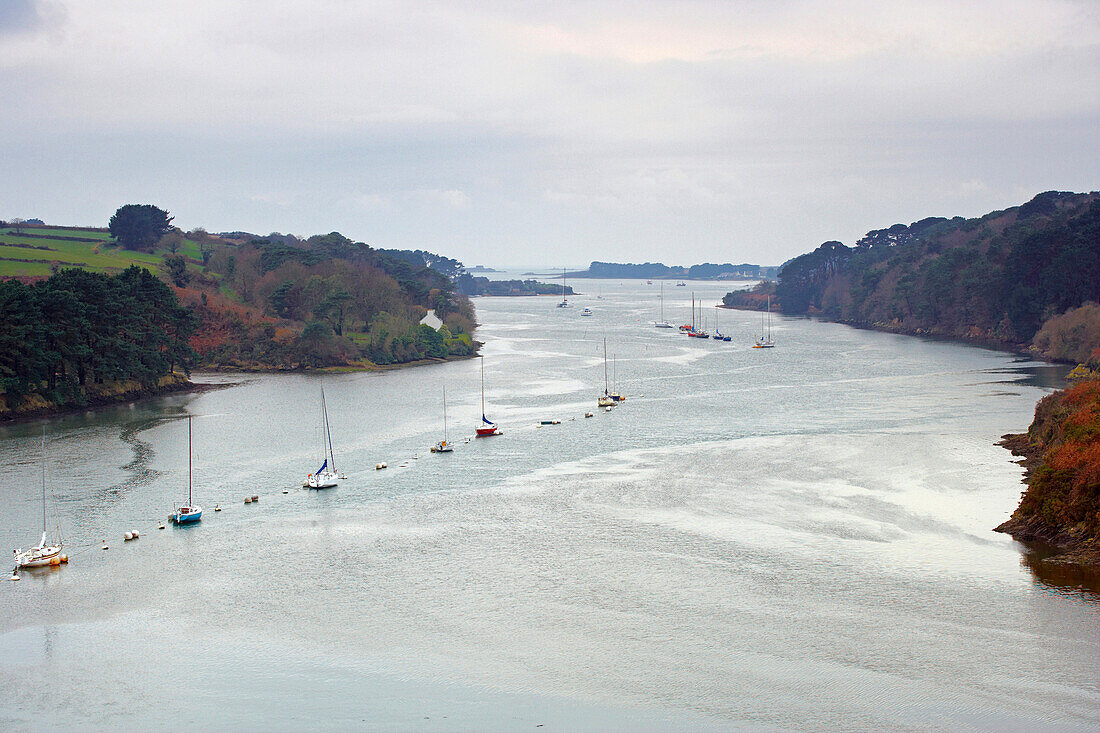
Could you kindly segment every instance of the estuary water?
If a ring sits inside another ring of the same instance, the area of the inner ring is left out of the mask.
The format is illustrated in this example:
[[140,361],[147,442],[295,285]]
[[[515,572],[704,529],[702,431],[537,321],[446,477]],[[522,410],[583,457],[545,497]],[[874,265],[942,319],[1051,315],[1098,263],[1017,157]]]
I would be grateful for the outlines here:
[[[50,524],[60,521],[73,560],[0,585],[0,729],[347,729],[437,731],[538,730],[1095,730],[1100,728],[1100,598],[1086,579],[1036,572],[1025,548],[990,529],[1008,517],[1021,495],[1021,469],[995,440],[1028,427],[1036,401],[1058,383],[1060,370],[997,351],[782,317],[773,318],[774,350],[750,349],[761,316],[722,310],[718,327],[734,339],[725,344],[656,328],[658,287],[639,281],[579,281],[569,309],[550,297],[476,299],[485,364],[486,410],[505,434],[467,442],[481,414],[478,359],[381,372],[332,375],[196,375],[196,380],[233,386],[45,421]],[[40,452],[42,422],[0,427],[0,544],[7,548],[35,543],[41,523]],[[665,317],[688,322],[693,290],[712,326],[723,283],[665,284]],[[324,384],[341,483],[335,490],[308,491],[300,483],[321,464],[320,389]],[[187,415],[193,415],[195,500],[205,508],[200,525],[156,529],[187,495]],[[595,410],[604,385],[604,338],[610,379],[628,401],[608,413]],[[453,454],[428,453],[443,434],[442,385]]]

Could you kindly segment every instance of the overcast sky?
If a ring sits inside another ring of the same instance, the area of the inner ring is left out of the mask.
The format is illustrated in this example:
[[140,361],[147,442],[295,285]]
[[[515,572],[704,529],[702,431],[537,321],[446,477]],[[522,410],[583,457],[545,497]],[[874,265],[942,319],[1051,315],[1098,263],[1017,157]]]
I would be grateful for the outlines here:
[[151,203],[170,210],[181,227],[307,234],[335,231],[376,246],[431,249],[477,265],[578,265],[594,259],[679,264],[712,261],[775,264],[833,238],[850,244],[868,230],[934,215],[975,215],[1021,203],[1040,191],[1100,189],[1100,2],[1059,0],[810,2],[806,1],[494,2],[158,0],[0,0],[0,217],[38,217],[54,223],[103,225],[121,203]]

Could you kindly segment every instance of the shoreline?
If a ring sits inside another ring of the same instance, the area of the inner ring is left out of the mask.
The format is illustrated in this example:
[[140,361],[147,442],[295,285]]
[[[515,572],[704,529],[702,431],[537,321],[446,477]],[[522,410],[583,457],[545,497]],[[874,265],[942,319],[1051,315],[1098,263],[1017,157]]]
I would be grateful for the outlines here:
[[[115,407],[119,405],[176,394],[187,394],[200,393],[238,386],[242,381],[220,383],[196,382],[178,372],[161,379],[170,379],[169,383],[153,388],[136,385],[115,394],[102,394],[90,396],[84,405],[55,405],[44,400],[35,400],[35,404],[14,410],[0,411],[0,426],[18,425],[42,419],[49,419]],[[370,364],[307,368],[208,366],[195,369],[191,375],[270,374],[295,373],[299,374],[314,373],[329,374],[392,371],[409,367],[418,367],[476,358],[481,354],[429,358],[396,364],[386,365]]]
[[[882,324],[858,322],[840,319],[833,319],[817,314],[806,314],[790,315],[774,309],[771,313],[789,318],[802,318],[843,325],[857,329],[908,336],[967,345],[1026,356],[1037,361],[1053,364],[1077,364],[1073,361],[1050,357],[1034,349],[1031,345],[1004,341],[989,337],[960,335],[925,329],[909,329]],[[756,313],[765,311],[761,309],[738,306],[729,306],[722,304],[718,308]]]

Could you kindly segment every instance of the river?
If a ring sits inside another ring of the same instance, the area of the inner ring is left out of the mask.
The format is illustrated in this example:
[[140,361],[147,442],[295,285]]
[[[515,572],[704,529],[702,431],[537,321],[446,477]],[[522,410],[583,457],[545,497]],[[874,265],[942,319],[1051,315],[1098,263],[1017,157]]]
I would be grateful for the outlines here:
[[[374,373],[327,375],[196,375],[196,380],[234,386],[45,420],[49,515],[64,531],[72,562],[0,583],[0,729],[66,728],[481,730],[1095,730],[1100,727],[1100,595],[1085,581],[1036,572],[1024,547],[990,530],[1009,516],[1019,499],[1021,469],[995,440],[1029,425],[1036,401],[1058,383],[1061,371],[1005,352],[776,316],[774,349],[751,349],[760,315],[722,310],[719,326],[733,342],[692,339],[651,325],[658,313],[658,286],[638,281],[577,281],[571,308],[558,309],[554,297],[476,299],[485,364],[487,411],[505,434],[469,442],[480,413],[478,359]],[[39,533],[42,421],[0,427],[0,545],[25,548]],[[300,483],[321,461],[320,385],[325,385],[338,468],[349,477],[333,490],[305,491]],[[711,307],[729,287],[720,283],[665,284],[665,314],[676,324],[689,319],[691,293]],[[187,415],[193,415],[195,501],[205,507],[200,525],[156,529],[187,493]],[[604,338],[609,376],[628,400],[610,413],[595,411],[604,383]],[[443,434],[443,385],[453,454],[428,453]]]

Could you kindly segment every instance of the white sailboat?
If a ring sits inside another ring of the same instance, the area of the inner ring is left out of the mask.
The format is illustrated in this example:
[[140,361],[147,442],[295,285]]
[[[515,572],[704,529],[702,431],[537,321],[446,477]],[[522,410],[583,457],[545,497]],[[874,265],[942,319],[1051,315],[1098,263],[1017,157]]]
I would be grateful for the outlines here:
[[665,319],[663,309],[663,288],[664,282],[663,279],[661,283],[660,304],[660,320],[652,322],[655,328],[662,328],[671,329],[675,327]]
[[[42,460],[42,513],[43,521],[41,538],[38,544],[26,550],[18,549],[14,551],[16,569],[42,567],[51,565],[56,566],[68,561],[67,555],[63,554],[63,541],[60,535],[60,529],[58,525],[57,542],[47,543],[46,488],[45,463],[45,427],[43,431],[41,448]],[[13,580],[18,578],[13,573]]]
[[201,520],[202,512],[201,506],[194,505],[192,495],[192,416],[188,414],[188,500],[187,504],[178,508],[171,516],[172,520],[177,524],[196,522]]
[[445,385],[443,387],[443,407],[444,429],[444,438],[430,448],[431,452],[436,453],[446,453],[453,452],[453,446],[449,443],[448,436]]
[[570,307],[566,297],[566,268],[563,268],[562,300],[557,305],[558,308],[565,308]]
[[762,314],[762,333],[757,339],[753,348],[774,348],[775,344],[771,334],[770,301],[770,295],[768,296],[767,319],[766,331],[765,329]]
[[331,434],[323,385],[321,391],[321,407],[324,430],[322,438],[322,452],[323,462],[318,471],[307,476],[304,487],[318,489],[329,488],[337,486],[340,479],[347,478],[337,473],[332,445]]

